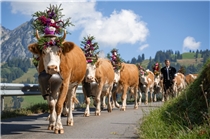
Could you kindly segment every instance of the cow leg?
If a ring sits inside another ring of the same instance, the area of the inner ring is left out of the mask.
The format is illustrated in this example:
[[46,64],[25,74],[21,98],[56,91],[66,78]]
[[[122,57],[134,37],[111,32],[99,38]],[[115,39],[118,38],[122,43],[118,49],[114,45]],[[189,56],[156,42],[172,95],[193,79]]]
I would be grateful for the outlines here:
[[82,88],[84,97],[85,101],[84,99],[86,106],[86,108],[84,114],[85,117],[89,117],[90,115],[90,94],[91,92],[90,87],[90,83],[86,83],[84,80],[82,83]]
[[[56,110],[57,116],[55,128],[54,133],[59,134],[57,133],[63,134],[64,132],[64,131],[61,120],[61,113],[63,109],[63,105],[65,100],[67,96],[69,86],[68,81],[64,81],[63,85],[62,83],[61,91],[59,95],[58,100],[56,104]],[[70,107],[69,111],[71,112],[72,110]]]
[[85,98],[86,108],[84,114],[85,117],[89,117],[90,115],[90,97],[85,96]]
[[150,102],[153,102],[153,95],[154,91],[152,87],[150,89]]
[[138,93],[137,95],[138,91],[138,87],[135,87],[134,90],[134,100],[135,98],[134,102],[135,100],[134,109],[138,109],[138,105],[137,101]]
[[112,87],[114,85],[111,85],[108,91],[108,107],[107,108],[108,112],[111,112],[112,110],[111,100],[112,92],[111,93]]
[[139,95],[138,98],[139,98],[138,101],[138,105],[141,105],[142,101],[142,94],[140,90],[139,89],[138,94]]
[[115,103],[112,105],[115,105],[115,107],[120,108],[120,106],[117,101],[116,94],[117,96],[117,88],[114,86],[112,90],[112,103]]
[[48,130],[54,130],[56,121],[56,113],[55,109],[56,103],[57,100],[55,99],[51,96],[47,96],[47,99],[50,111],[50,115],[47,117],[49,117],[49,121]]
[[101,101],[100,97],[101,99],[102,88],[103,86],[101,85],[105,84],[101,82],[98,87],[97,89],[96,98],[95,96],[96,107],[95,114],[96,116],[100,116],[101,112]]
[[73,114],[74,100],[76,96],[76,88],[78,87],[73,87],[73,89],[69,90],[68,94],[70,94],[68,98],[68,103],[69,101],[68,105],[69,103],[69,112],[67,116],[67,125],[73,126],[73,116],[72,112]]
[[127,94],[128,87],[126,84],[123,88],[123,93],[121,97],[122,103],[121,111],[125,111],[126,110],[126,106]]
[[147,86],[145,89],[145,104],[148,104],[148,96],[149,90]]
[[102,97],[101,101],[102,99],[102,107],[101,107],[103,110],[107,108],[106,101],[106,93],[105,91],[103,95],[103,92],[101,97]]
[[164,99],[165,92],[166,91],[162,90],[162,102],[166,101]]

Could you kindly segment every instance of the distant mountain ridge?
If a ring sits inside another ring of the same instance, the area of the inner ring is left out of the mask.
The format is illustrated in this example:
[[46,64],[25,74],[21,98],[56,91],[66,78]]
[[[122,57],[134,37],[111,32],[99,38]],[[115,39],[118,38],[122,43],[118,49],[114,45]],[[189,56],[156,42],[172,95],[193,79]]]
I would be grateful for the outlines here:
[[1,26],[1,39],[0,43],[1,47],[1,64],[9,59],[16,58],[28,58],[32,57],[31,51],[30,53],[28,50],[28,48],[27,48],[30,43],[36,42],[36,38],[34,36],[34,31],[31,25],[32,20],[29,21],[24,23],[13,30],[6,29],[5,27]]

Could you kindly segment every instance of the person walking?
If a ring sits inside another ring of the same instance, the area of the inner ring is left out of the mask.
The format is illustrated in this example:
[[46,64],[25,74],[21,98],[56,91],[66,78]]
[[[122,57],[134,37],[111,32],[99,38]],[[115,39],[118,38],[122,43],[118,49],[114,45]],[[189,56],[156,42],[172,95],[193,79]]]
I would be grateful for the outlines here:
[[167,101],[169,99],[169,95],[172,95],[173,93],[173,85],[176,72],[176,68],[175,68],[171,66],[170,67],[170,62],[167,58],[165,61],[165,65],[162,69],[161,67],[161,72],[163,80],[163,82],[164,96],[163,96],[165,101]]

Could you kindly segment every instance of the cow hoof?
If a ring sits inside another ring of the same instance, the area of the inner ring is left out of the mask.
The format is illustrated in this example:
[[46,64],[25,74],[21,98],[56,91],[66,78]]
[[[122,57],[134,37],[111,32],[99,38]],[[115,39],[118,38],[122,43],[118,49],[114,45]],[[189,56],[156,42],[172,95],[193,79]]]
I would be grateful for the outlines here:
[[124,111],[125,111],[125,108],[122,108],[119,110]]
[[73,126],[73,122],[68,122],[67,120],[67,126]]
[[54,130],[54,126],[53,125],[49,125],[48,128],[48,130]]
[[55,129],[54,133],[57,134],[63,134],[64,132],[64,130],[62,129],[58,130],[60,129]]
[[111,113],[112,111],[112,109],[107,109],[107,111]]
[[138,109],[138,106],[134,106],[134,109]]
[[85,112],[84,117],[89,117],[91,115],[87,113],[86,114]]
[[100,116],[100,112],[95,112],[95,116]]

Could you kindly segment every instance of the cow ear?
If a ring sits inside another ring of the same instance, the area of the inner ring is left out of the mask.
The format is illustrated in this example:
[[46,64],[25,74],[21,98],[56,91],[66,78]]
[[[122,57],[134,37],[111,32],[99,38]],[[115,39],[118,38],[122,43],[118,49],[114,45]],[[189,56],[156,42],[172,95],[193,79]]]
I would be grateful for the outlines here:
[[122,65],[122,68],[121,66],[120,71],[123,71],[124,69],[124,65]]
[[101,65],[102,61],[97,61],[95,65],[97,69],[100,65]]
[[64,54],[70,52],[73,48],[75,44],[72,42],[64,42],[63,44],[63,48],[62,49]]
[[31,43],[33,44],[29,44],[28,49],[28,50],[34,54],[39,55],[41,54],[41,52],[39,48],[37,43]]

